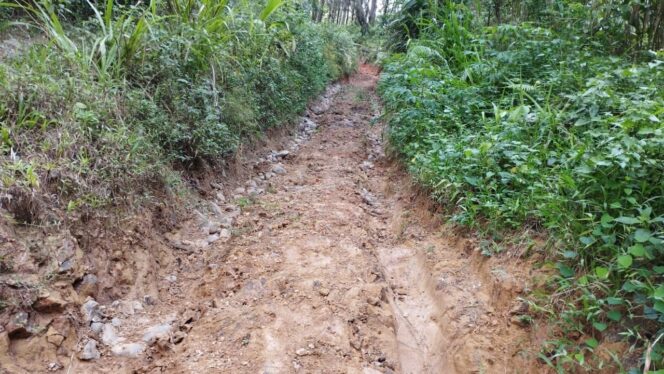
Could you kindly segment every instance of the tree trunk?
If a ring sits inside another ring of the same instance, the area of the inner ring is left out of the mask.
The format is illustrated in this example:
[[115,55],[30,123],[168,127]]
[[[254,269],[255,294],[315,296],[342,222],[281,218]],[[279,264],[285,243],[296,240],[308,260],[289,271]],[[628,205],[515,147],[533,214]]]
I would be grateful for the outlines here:
[[377,0],[372,0],[369,14],[369,24],[375,24],[377,5]]
[[369,25],[366,18],[362,4],[361,0],[354,0],[354,5],[356,17],[357,21],[361,28],[362,34],[365,35],[368,33],[369,29]]

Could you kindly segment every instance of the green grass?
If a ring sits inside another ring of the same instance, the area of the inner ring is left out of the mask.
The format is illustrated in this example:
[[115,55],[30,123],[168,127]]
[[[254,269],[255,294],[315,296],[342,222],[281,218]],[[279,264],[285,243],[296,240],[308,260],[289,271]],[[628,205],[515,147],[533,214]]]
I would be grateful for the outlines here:
[[[543,316],[554,316],[554,335],[544,348],[541,359],[560,371],[616,364],[603,362],[595,354],[596,342],[626,341],[640,357],[637,367],[646,361],[645,347],[664,333],[664,95],[664,54],[651,52],[636,62],[621,56],[607,56],[601,45],[584,41],[571,30],[558,31],[528,24],[476,27],[462,7],[451,7],[439,15],[445,28],[422,26],[419,39],[410,40],[407,52],[395,54],[385,62],[379,90],[384,101],[391,145],[398,152],[421,183],[431,188],[436,198],[449,208],[451,221],[480,230],[487,238],[500,237],[504,231],[529,229],[549,234],[547,265],[558,271],[545,290],[534,292],[532,302],[538,304]],[[661,340],[649,354],[651,370],[664,368]],[[494,255],[500,247],[487,244],[484,254]]]
[[315,24],[293,4],[215,1],[211,0],[174,0],[152,1],[137,7],[122,6],[111,0],[83,6],[64,1],[65,8],[46,0],[22,3],[30,24],[48,37],[48,42],[33,46],[20,56],[0,62],[0,195],[18,189],[57,197],[58,205],[71,211],[83,206],[97,207],[119,203],[133,195],[144,195],[156,191],[174,192],[181,185],[177,170],[194,169],[205,163],[214,163],[235,151],[239,144],[262,134],[264,129],[287,124],[303,111],[308,100],[323,90],[329,82],[355,70],[356,48],[349,32],[330,25]]

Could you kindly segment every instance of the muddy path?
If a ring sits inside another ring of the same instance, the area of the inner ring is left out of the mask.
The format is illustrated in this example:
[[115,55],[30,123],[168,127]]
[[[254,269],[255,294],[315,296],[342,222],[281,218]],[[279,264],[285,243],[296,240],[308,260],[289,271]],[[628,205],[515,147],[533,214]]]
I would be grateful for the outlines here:
[[526,275],[509,259],[486,259],[479,255],[477,240],[456,234],[438,221],[427,199],[415,189],[400,166],[384,156],[383,127],[377,120],[381,107],[374,91],[378,75],[374,67],[363,66],[358,74],[328,93],[328,98],[315,107],[289,149],[255,161],[255,178],[230,191],[221,191],[216,205],[167,237],[176,249],[173,260],[160,265],[160,300],[121,301],[105,307],[90,302],[83,311],[92,332],[79,341],[79,349],[102,354],[85,361],[73,357],[62,369],[72,373],[103,372],[182,373],[495,373],[534,372],[533,353],[527,349],[532,333],[514,323],[509,311],[518,295],[524,291]]

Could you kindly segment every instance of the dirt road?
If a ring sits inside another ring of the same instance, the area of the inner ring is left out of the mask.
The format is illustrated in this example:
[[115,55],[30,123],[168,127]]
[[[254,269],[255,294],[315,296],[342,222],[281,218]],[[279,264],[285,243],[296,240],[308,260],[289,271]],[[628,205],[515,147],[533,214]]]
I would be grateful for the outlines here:
[[[63,366],[72,373],[95,372],[204,373],[497,373],[532,372],[532,353],[519,347],[528,347],[529,331],[510,322],[509,309],[524,287],[519,274],[509,263],[481,258],[476,241],[460,236],[438,222],[427,199],[415,189],[399,165],[385,158],[381,124],[376,122],[381,108],[374,91],[378,73],[374,67],[362,66],[361,71],[328,95],[330,99],[314,110],[291,149],[256,161],[256,178],[218,198],[228,204],[213,205],[211,216],[203,215],[167,236],[177,249],[173,261],[160,264],[159,301],[120,302],[107,306],[118,314],[95,319],[96,305],[90,301],[88,315],[95,347],[88,346],[92,358],[85,362],[74,358]],[[232,220],[215,227],[212,221]]]

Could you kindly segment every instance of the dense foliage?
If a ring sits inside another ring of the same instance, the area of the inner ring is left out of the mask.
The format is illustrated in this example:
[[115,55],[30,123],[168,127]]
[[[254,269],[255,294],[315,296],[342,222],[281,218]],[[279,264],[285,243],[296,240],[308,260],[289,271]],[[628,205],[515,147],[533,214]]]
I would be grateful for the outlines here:
[[286,123],[303,110],[307,101],[330,81],[352,72],[355,62],[355,47],[349,33],[333,26],[312,23],[307,15],[294,5],[272,0],[265,2],[235,2],[208,0],[163,0],[130,6],[120,1],[54,1],[21,2],[22,8],[6,8],[6,15],[26,19],[47,37],[48,43],[37,43],[17,56],[0,62],[0,193],[19,188],[37,190],[41,187],[62,196],[70,208],[80,204],[105,203],[143,186],[140,181],[171,184],[180,179],[170,171],[170,165],[191,166],[232,153],[243,139],[258,135],[265,129]]
[[495,237],[506,230],[528,227],[550,233],[551,247],[558,255],[554,263],[558,275],[547,289],[533,291],[532,299],[540,312],[551,315],[557,322],[540,358],[560,370],[608,365],[593,353],[600,342],[624,340],[642,353],[637,362],[626,360],[631,355],[622,351],[625,369],[650,363],[649,370],[664,368],[661,342],[646,353],[644,348],[664,334],[664,53],[644,50],[635,57],[607,55],[606,45],[576,26],[593,17],[580,3],[558,3],[561,18],[547,27],[526,23],[479,27],[465,6],[451,3],[436,10],[436,18],[430,14],[408,19],[418,25],[418,39],[395,38],[397,48],[408,46],[406,53],[398,53],[385,62],[380,91],[385,102],[391,145],[404,157],[415,176],[453,211],[453,221],[478,228]]

